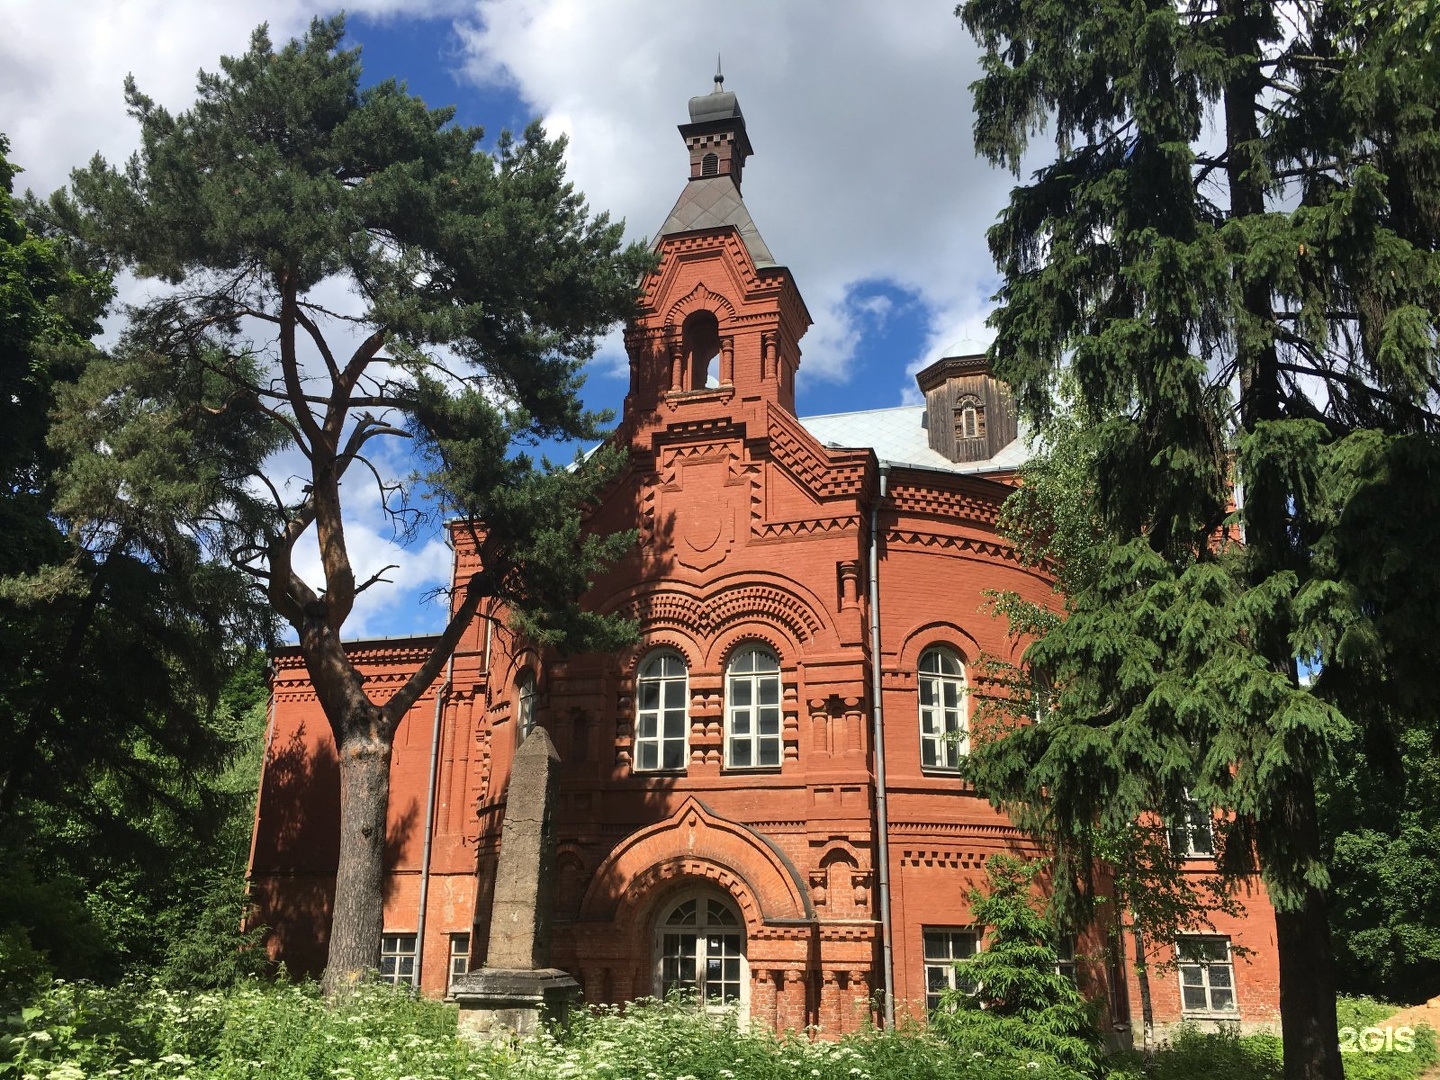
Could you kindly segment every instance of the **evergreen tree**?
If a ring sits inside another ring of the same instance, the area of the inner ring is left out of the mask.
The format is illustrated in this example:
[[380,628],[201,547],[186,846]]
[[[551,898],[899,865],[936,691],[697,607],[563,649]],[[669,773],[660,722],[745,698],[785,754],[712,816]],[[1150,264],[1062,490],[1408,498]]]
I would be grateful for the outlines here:
[[[315,20],[304,37],[276,51],[262,26],[245,53],[200,76],[196,104],[174,116],[127,81],[126,100],[141,129],[142,150],[121,170],[97,160],[73,177],[73,196],[55,199],[51,211],[129,266],[174,286],[133,313],[126,341],[155,379],[216,381],[227,389],[220,413],[263,418],[283,431],[304,472],[304,489],[293,494],[268,479],[264,454],[232,461],[233,473],[269,496],[218,523],[231,560],[250,574],[277,614],[292,627],[335,738],[341,773],[340,851],[325,987],[332,993],[378,963],[390,760],[396,726],[437,677],[484,598],[506,602],[526,631],[541,642],[600,649],[626,639],[632,627],[581,611],[575,598],[630,538],[582,536],[580,513],[609,474],[615,458],[603,452],[570,469],[539,468],[513,444],[553,438],[598,438],[603,418],[582,409],[576,392],[597,335],[628,312],[648,255],[621,245],[621,226],[595,215],[563,177],[563,140],[548,140],[537,124],[518,142],[503,134],[491,155],[478,149],[482,131],[452,124],[453,109],[431,109],[392,80],[361,90],[359,49],[342,49],[343,19]],[[358,595],[384,578],[357,579],[345,533],[344,506],[374,480],[376,496],[403,530],[420,521],[411,483],[387,469],[383,449],[407,438],[425,463],[424,483],[445,509],[478,520],[479,564],[452,597],[451,615],[426,661],[392,696],[372,700],[340,637]],[[311,535],[318,544],[324,582],[308,584],[295,569],[295,545]],[[119,383],[94,399],[97,409],[144,398]],[[326,306],[338,283],[355,298],[350,312]],[[99,422],[90,431],[96,445],[112,436]]]
[[1037,911],[1030,893],[1041,864],[1026,864],[1006,855],[994,855],[987,862],[987,887],[971,891],[972,918],[985,928],[984,949],[962,964],[966,988],[947,990],[931,1022],[934,1030],[958,1047],[975,1051],[1021,1070],[1040,1068],[1068,1077],[1100,1077],[1100,1045],[1093,1012],[1073,982],[1058,970],[1055,927]]
[[[217,422],[200,386],[154,386],[147,411],[109,427],[103,456],[77,450],[65,419],[85,387],[133,370],[133,356],[105,356],[87,342],[110,296],[109,275],[83,250],[26,213],[9,197],[14,168],[5,163],[0,138],[0,416],[0,471],[6,496],[0,500],[0,702],[7,718],[0,744],[0,935],[35,951],[33,965],[70,977],[104,978],[135,962],[158,961],[154,920],[177,873],[176,858],[211,851],[203,839],[225,812],[204,780],[230,745],[218,699],[235,658],[232,643],[247,629],[257,638],[266,629],[241,574],[210,561],[200,526],[204,516],[231,502],[221,457],[241,447],[264,448],[265,431]],[[163,468],[136,447],[153,444],[156,430],[190,453],[175,468]]]
[[1090,885],[1098,842],[1148,815],[1175,816],[1190,798],[1220,810],[1220,869],[1236,876],[1258,866],[1275,906],[1286,1077],[1340,1078],[1325,862],[1315,795],[1342,744],[1392,748],[1398,731],[1436,719],[1423,673],[1436,664],[1437,575],[1424,556],[1436,522],[1436,310],[1440,143],[1435,136],[1436,84],[1427,63],[1335,2],[1174,4],[1157,0],[970,0],[958,10],[985,50],[985,76],[975,85],[977,149],[1017,173],[1033,133],[1053,121],[1056,155],[1015,191],[989,239],[1003,277],[992,357],[1033,421],[1045,422],[1061,370],[1072,382],[1101,539],[1092,575],[1067,597],[1065,618],[1027,651],[1027,662],[1056,689],[1045,721],[978,750],[975,775],[996,801],[1028,805],[1059,848],[1058,884]]

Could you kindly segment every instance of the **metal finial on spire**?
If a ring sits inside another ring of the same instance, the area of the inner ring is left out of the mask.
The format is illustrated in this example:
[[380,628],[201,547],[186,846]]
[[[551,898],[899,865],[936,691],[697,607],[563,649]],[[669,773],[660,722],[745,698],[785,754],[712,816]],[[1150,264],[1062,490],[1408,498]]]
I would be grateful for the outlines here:
[[723,85],[724,79],[721,66],[721,56],[717,52],[717,70],[714,78],[715,88],[714,92],[719,93],[724,91]]

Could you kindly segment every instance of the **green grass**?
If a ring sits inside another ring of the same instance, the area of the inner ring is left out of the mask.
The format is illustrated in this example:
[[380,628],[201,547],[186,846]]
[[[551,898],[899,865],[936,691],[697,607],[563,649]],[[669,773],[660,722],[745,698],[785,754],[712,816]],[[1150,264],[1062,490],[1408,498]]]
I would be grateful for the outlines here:
[[[0,1036],[0,1080],[82,1080],[87,1077],[253,1080],[443,1080],[465,1078],[492,1080],[871,1080],[1015,1080],[1016,1070],[912,1028],[893,1032],[865,1032],[836,1043],[739,1031],[733,1023],[717,1023],[679,1002],[634,1004],[623,1014],[607,1009],[582,1011],[563,1039],[545,1035],[506,1043],[478,1044],[457,1036],[455,1010],[383,987],[366,987],[338,1007],[326,1005],[313,985],[245,983],[224,992],[182,992],[138,981],[110,989],[58,983],[7,1022]],[[1158,1058],[1147,1080],[1280,1080],[1280,1041],[1272,1036],[1205,1035],[1184,1028]],[[1412,1080],[1437,1058],[1433,1031],[1417,1031],[1414,1050],[1346,1054],[1346,1075],[1352,1080]],[[1339,1012],[1341,1027],[1374,1028],[1392,1008],[1366,999],[1346,999]],[[1109,1080],[1127,1080],[1141,1076],[1132,1059],[1111,1062]],[[1025,1067],[1026,1080],[1077,1080],[1072,1074]]]

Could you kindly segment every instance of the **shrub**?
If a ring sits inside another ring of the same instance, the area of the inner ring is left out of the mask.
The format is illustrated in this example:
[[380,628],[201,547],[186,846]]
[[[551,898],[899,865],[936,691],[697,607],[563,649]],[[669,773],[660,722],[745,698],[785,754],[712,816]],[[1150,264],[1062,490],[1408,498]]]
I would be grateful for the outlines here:
[[986,948],[965,964],[967,977],[976,987],[974,992],[948,991],[931,1025],[960,1054],[980,1054],[989,1059],[1065,1077],[1097,1077],[1101,1075],[1100,1043],[1092,1010],[1072,982],[1058,973],[1053,928],[1031,902],[1031,888],[1039,863],[1026,863],[998,854],[987,861],[987,890],[971,893],[973,918],[987,928]]

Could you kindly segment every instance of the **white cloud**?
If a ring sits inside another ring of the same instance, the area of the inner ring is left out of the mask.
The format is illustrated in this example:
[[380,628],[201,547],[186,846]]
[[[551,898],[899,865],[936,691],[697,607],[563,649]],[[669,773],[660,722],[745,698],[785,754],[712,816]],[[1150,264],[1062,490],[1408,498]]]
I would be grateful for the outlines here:
[[[709,91],[715,56],[722,53],[728,88],[738,92],[756,152],[745,174],[745,198],[770,248],[792,271],[816,322],[805,340],[801,379],[848,379],[862,332],[887,316],[866,282],[889,282],[921,303],[928,332],[924,356],[898,356],[879,381],[898,397],[913,387],[913,372],[961,339],[988,338],[983,326],[997,280],[983,237],[1005,200],[1012,178],[973,158],[969,85],[979,74],[976,49],[947,3],[880,5],[861,0],[728,0],[677,0],[660,6],[645,0],[360,0],[346,4],[351,11],[398,20],[439,14],[455,17],[467,77],[513,87],[553,130],[571,136],[570,174],[595,206],[625,217],[632,237],[654,233],[685,183],[688,159],[675,128],[686,119],[687,99]],[[27,168],[19,183],[48,193],[97,150],[113,162],[124,161],[136,144],[135,124],[125,115],[121,89],[127,71],[160,103],[177,110],[193,99],[196,72],[243,50],[255,25],[268,20],[276,42],[299,34],[313,14],[336,10],[320,0],[245,0],[227,5],[163,0],[61,0],[48,4],[0,0],[0,126],[12,139],[11,159]],[[446,580],[450,555],[438,539],[401,551],[379,515],[365,510],[347,524],[361,578],[390,561],[403,564],[395,585],[366,592],[346,633],[409,630],[417,594]],[[627,366],[618,332],[605,339],[592,369],[598,381],[625,377]],[[438,606],[422,620],[433,629],[444,613]]]
[[[273,42],[283,42],[303,31],[313,16],[333,14],[341,5],[310,0],[240,0],[231,3],[183,2],[172,0],[63,0],[43,4],[28,0],[0,0],[4,31],[0,36],[0,129],[11,138],[11,159],[26,169],[17,183],[44,195],[65,183],[72,168],[85,164],[97,150],[111,163],[123,162],[137,146],[136,125],[124,114],[123,81],[132,72],[142,91],[167,108],[182,109],[193,100],[198,70],[217,70],[220,56],[242,54],[255,27],[268,21]],[[420,17],[458,12],[463,0],[352,0],[343,6],[353,14]]]
[[983,322],[996,281],[983,235],[1005,200],[1011,180],[972,155],[969,83],[979,75],[977,50],[947,4],[878,5],[861,0],[741,0],[666,4],[662,11],[644,0],[480,0],[461,33],[471,79],[511,84],[545,117],[550,130],[570,135],[571,174],[595,204],[623,215],[636,238],[656,230],[687,177],[688,159],[674,127],[685,120],[688,97],[709,91],[716,53],[722,54],[727,89],[738,93],[755,151],[743,180],[747,204],[775,258],[790,267],[817,323],[804,340],[801,378],[847,379],[865,311],[847,303],[847,291],[862,280],[885,279],[919,295],[927,311],[936,350]]

